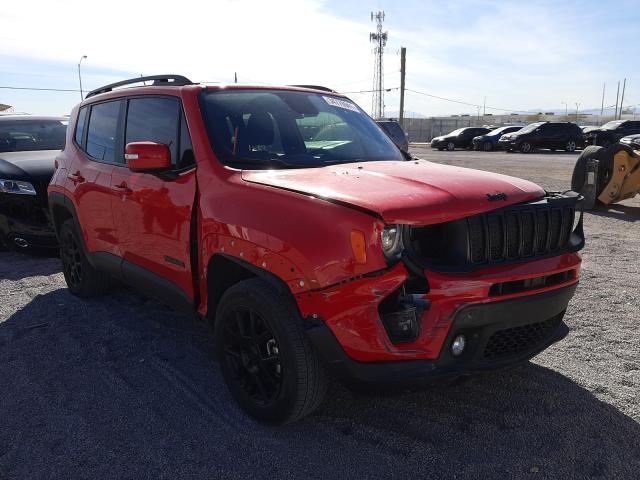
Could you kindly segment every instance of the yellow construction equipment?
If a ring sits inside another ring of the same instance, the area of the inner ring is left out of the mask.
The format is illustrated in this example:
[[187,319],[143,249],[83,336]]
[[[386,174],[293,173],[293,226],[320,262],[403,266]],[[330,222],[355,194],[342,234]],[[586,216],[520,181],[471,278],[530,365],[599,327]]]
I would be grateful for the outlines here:
[[599,206],[612,204],[631,198],[640,193],[640,143],[632,141],[623,143],[617,143],[609,147],[590,146],[585,149],[579,157],[574,168],[571,184],[572,190],[581,193],[584,198],[584,209],[593,209]]

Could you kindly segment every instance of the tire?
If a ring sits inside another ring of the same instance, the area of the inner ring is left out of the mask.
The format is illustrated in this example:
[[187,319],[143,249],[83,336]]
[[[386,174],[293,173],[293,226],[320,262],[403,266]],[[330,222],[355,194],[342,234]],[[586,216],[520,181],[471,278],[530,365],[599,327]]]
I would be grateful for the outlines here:
[[304,333],[303,322],[292,299],[277,290],[261,279],[254,278],[239,282],[225,292],[217,308],[214,327],[216,348],[223,376],[232,395],[246,413],[262,422],[280,425],[296,421],[314,411],[324,399],[328,380],[326,372],[316,351]]
[[89,263],[72,219],[68,219],[62,225],[59,232],[60,240],[60,256],[63,266],[63,274],[69,290],[73,295],[83,298],[87,298],[103,294],[108,291],[110,283],[110,279],[109,275],[96,269]]
[[519,151],[522,153],[530,153],[533,149],[532,144],[529,142],[525,142],[527,141],[523,142],[519,145]]
[[[585,148],[576,161],[572,175],[571,184],[571,189],[576,192],[580,192],[583,188],[586,181],[587,160],[594,158],[602,161],[606,151],[603,147],[591,145]],[[600,191],[596,192],[599,196]]]
[[448,142],[446,145],[447,152],[448,151],[453,151],[455,150],[455,146],[454,142]]
[[484,142],[482,147],[483,149],[483,151],[488,152],[493,151],[494,148],[492,143],[490,142]]
[[575,141],[569,141],[565,146],[565,148],[564,148],[566,152],[575,152],[577,146]]

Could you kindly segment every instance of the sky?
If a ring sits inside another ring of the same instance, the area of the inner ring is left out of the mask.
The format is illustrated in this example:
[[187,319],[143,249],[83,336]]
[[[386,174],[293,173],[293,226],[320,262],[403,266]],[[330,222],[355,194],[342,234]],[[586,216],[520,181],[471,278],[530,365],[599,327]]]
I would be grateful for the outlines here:
[[[426,116],[477,113],[476,105],[483,105],[486,97],[487,112],[495,114],[531,110],[573,110],[600,109],[603,85],[606,81],[605,105],[615,105],[617,81],[627,78],[625,106],[637,106],[640,114],[640,69],[637,52],[640,2],[627,0],[591,1],[545,1],[398,0],[365,2],[349,0],[186,0],[168,2],[163,0],[31,0],[27,2],[3,2],[0,8],[0,87],[79,89],[77,62],[83,54],[82,79],[85,92],[105,84],[143,74],[179,73],[194,81],[232,83],[236,71],[239,83],[262,84],[320,84],[346,93],[367,111],[371,110],[371,92],[373,79],[374,57],[368,34],[376,29],[369,13],[384,9],[386,16],[384,27],[389,37],[384,56],[385,88],[385,106],[387,114],[399,111],[400,47],[407,47],[407,62],[405,110]],[[0,103],[12,105],[16,111],[37,114],[67,114],[80,99],[80,91],[60,92],[0,89]],[[466,105],[426,96],[433,95],[474,105]]]

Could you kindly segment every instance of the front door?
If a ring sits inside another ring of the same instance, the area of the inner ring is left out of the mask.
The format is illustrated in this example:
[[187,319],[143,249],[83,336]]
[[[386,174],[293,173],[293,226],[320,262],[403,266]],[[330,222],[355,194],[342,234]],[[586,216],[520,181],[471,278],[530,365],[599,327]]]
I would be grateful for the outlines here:
[[113,169],[111,187],[117,194],[113,202],[114,218],[124,260],[123,267],[124,277],[128,277],[127,268],[135,267],[134,274],[140,276],[150,273],[153,278],[169,281],[180,289],[190,299],[194,298],[191,264],[190,244],[192,212],[196,191],[195,164],[188,129],[183,117],[180,100],[175,97],[146,97],[129,99],[127,109],[124,139],[125,145],[132,142],[149,141],[166,144],[171,151],[173,170],[162,174],[137,173],[129,171],[124,161]]

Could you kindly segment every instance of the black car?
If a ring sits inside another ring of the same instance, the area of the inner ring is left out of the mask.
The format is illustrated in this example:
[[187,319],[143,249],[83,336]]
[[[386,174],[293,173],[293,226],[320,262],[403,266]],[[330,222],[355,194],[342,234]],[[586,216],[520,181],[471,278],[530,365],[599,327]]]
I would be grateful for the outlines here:
[[50,224],[47,197],[47,187],[54,172],[54,159],[64,145],[68,119],[63,117],[50,117],[23,115],[0,116],[0,246],[22,250],[58,247],[55,234]]
[[467,127],[455,130],[448,134],[443,136],[435,137],[431,142],[431,148],[436,148],[439,150],[447,150],[452,151],[458,148],[470,148],[474,137],[487,134],[492,130],[482,127]]
[[636,135],[631,135],[623,138],[619,140],[621,144],[626,145],[634,149],[639,150],[640,150],[640,134],[634,134]]
[[375,121],[396,145],[402,150],[406,152],[409,148],[408,135],[407,135],[398,121],[390,119],[381,119]]
[[503,135],[500,139],[498,143],[500,147],[508,151],[512,151],[516,150],[527,153],[539,148],[554,150],[564,150],[570,152],[583,148],[584,144],[584,139],[582,131],[578,125],[570,122],[537,122],[528,125],[516,132]]
[[502,127],[498,127],[486,134],[474,137],[472,142],[474,150],[478,150],[491,151],[497,148],[499,139],[505,134],[512,133],[520,130],[523,126],[506,126]]
[[640,134],[640,121],[628,120],[618,120],[614,121],[611,121],[598,128],[589,131],[585,133],[585,139],[586,143],[606,147],[617,142],[624,137],[635,134]]

